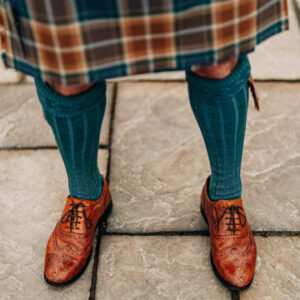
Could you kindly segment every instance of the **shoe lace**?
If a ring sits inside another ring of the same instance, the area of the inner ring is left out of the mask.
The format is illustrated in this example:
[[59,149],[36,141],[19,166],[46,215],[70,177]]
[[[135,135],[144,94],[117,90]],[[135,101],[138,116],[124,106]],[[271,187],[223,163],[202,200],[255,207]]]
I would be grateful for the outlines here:
[[219,218],[217,222],[217,224],[219,223],[224,216],[226,216],[225,218],[229,220],[229,222],[225,224],[228,225],[228,231],[230,231],[234,233],[237,231],[240,231],[240,229],[237,229],[238,224],[239,225],[243,227],[246,225],[247,221],[245,213],[240,212],[245,210],[240,206],[233,205],[230,207],[224,207],[224,211],[223,212]]
[[[76,204],[72,203],[67,205],[72,207],[63,215],[61,223],[64,224],[69,223],[70,225],[71,226],[66,226],[66,228],[69,228],[71,233],[73,230],[77,230],[80,229],[76,226],[79,224],[80,224],[79,219],[81,219],[83,217],[78,214],[82,212],[86,228],[89,229],[90,229],[92,225],[92,221],[87,217],[86,213],[86,209],[84,208],[87,206],[80,202]],[[81,212],[77,209],[82,208]],[[74,228],[73,226],[74,224]]]

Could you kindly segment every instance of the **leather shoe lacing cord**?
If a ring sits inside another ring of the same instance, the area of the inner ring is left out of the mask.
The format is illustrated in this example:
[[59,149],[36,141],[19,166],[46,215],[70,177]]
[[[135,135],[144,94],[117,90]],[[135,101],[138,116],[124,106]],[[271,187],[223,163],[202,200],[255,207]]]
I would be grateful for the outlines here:
[[[67,204],[67,205],[72,207],[63,215],[62,220],[62,224],[70,223],[70,226],[65,228],[69,228],[71,233],[74,229],[76,230],[80,229],[76,226],[81,223],[77,220],[82,218],[83,217],[78,215],[82,212],[86,228],[89,229],[92,227],[92,221],[87,217],[85,208],[86,206],[82,203],[78,202],[80,203],[74,204],[75,203]],[[81,212],[77,209],[82,208]],[[74,224],[74,228],[73,228],[73,224]]]

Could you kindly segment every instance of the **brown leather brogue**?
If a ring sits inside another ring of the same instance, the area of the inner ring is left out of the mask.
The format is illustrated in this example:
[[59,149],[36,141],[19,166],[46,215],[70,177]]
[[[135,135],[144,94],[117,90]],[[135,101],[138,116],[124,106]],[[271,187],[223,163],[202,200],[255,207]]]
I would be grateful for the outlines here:
[[208,178],[203,188],[201,196],[201,211],[203,216],[209,227],[211,242],[211,262],[215,273],[222,283],[232,290],[243,290],[251,285],[254,275],[257,254],[255,241],[243,207],[242,199],[210,201],[207,190],[209,178]]
[[74,198],[70,196],[67,197],[64,209],[62,215],[49,239],[46,249],[44,272],[44,276],[47,283],[57,286],[65,285],[70,283],[77,279],[83,272],[88,264],[91,256],[93,244],[93,236],[97,225],[102,223],[110,213],[112,208],[112,204],[110,192],[108,185],[105,179],[101,196],[96,201],[85,200]]

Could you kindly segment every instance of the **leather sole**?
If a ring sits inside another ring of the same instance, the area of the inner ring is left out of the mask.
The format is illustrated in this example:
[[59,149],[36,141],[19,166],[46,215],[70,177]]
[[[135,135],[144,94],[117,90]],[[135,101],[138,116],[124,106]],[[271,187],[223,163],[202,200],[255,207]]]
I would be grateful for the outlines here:
[[[216,276],[221,282],[222,284],[228,288],[233,291],[241,291],[247,289],[252,284],[253,278],[251,279],[250,283],[246,285],[241,287],[235,286],[232,285],[223,278],[219,273],[213,261],[212,254],[210,250],[210,259],[213,270]],[[200,204],[201,213],[207,225],[209,225],[208,222],[206,215]]]
[[[60,283],[54,282],[48,279],[44,272],[44,278],[47,283],[53,286],[57,286],[56,287],[68,285],[74,282],[75,281],[83,274],[87,267],[90,261],[92,254],[93,250],[93,246],[90,251],[89,255],[85,264],[75,276],[69,280],[65,282]],[[112,210],[113,205],[111,199],[110,201],[101,217],[100,218],[97,223],[96,228],[100,226],[102,222],[104,222],[106,219],[110,214]]]

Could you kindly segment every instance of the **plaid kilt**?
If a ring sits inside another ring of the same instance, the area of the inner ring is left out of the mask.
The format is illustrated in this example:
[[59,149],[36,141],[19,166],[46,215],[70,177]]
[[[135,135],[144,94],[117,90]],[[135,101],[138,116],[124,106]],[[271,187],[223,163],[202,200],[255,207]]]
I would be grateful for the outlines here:
[[236,58],[242,53],[253,51],[256,45],[268,38],[288,28],[288,15],[287,0],[89,0],[0,0],[0,48],[4,49],[2,56],[7,67],[12,67],[27,74],[38,77],[45,81],[66,85],[88,83],[114,77],[167,70],[182,70],[196,64],[216,64]]

